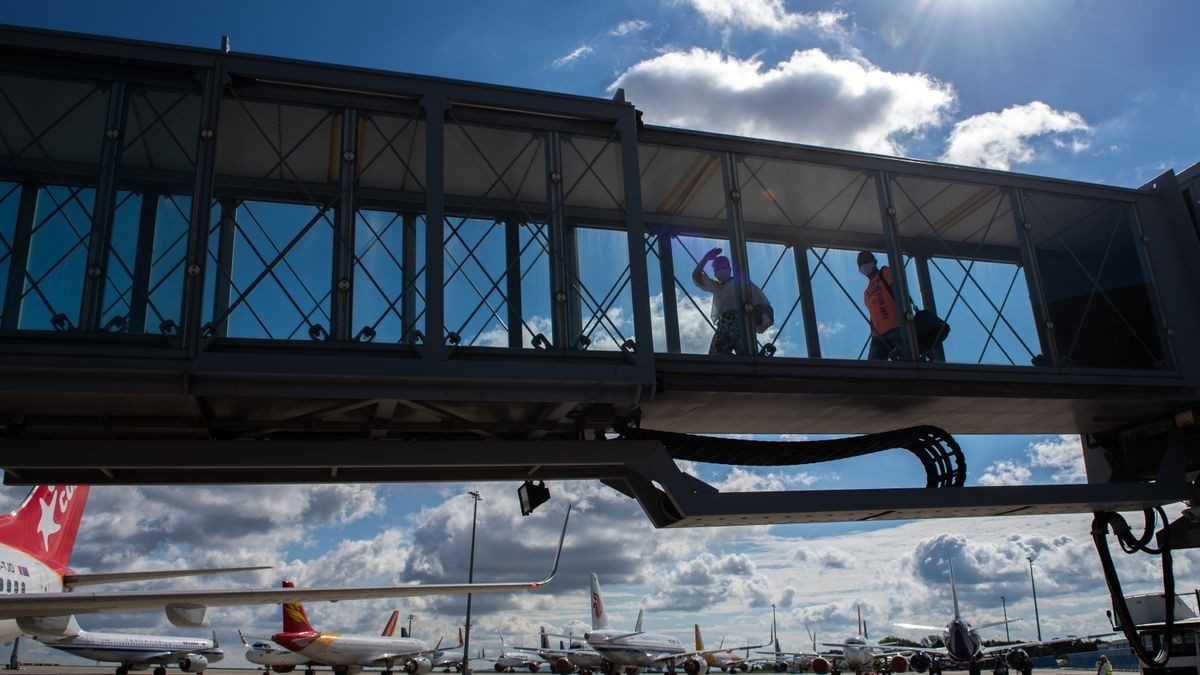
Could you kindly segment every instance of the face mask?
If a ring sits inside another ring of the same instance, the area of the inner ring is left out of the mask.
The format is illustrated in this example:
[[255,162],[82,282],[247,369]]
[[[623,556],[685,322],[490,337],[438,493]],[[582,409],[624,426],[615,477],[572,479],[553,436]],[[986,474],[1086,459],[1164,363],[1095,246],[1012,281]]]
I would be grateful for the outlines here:
[[717,280],[721,282],[727,281],[731,276],[731,268],[720,268],[718,269],[714,269],[714,273]]
[[868,277],[872,275],[876,268],[876,263],[866,263],[859,266],[859,270],[861,274]]

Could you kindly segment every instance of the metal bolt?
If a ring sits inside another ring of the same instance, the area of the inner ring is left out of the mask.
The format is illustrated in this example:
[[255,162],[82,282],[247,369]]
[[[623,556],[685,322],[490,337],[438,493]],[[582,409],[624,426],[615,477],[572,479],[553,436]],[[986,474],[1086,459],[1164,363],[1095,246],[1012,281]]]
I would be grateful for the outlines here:
[[343,153],[343,157],[346,162],[353,162],[355,159],[355,153],[352,151],[347,151]]
[[114,140],[118,138],[120,134],[119,129],[111,128],[106,131],[106,137],[111,140]]
[[337,285],[339,290],[343,292],[348,291],[351,286],[351,282],[347,279],[340,279]]
[[739,190],[734,189],[730,191],[730,199],[735,202],[740,201],[741,194]]
[[1046,321],[1045,325],[1048,330],[1052,330],[1054,329],[1054,325],[1053,321]]
[[897,214],[897,211],[895,207],[889,205],[886,210],[887,215],[894,218]]
[[558,290],[555,294],[554,298],[557,303],[561,304],[566,302],[568,298],[566,291]]
[[208,140],[212,138],[214,134],[213,130],[210,128],[205,128],[201,130],[200,135],[202,139]]
[[912,311],[908,311],[905,316],[906,316],[907,321],[911,322],[914,321],[915,317],[913,312]]
[[1150,243],[1150,236],[1147,234],[1143,234],[1142,239],[1143,243],[1148,244]]
[[562,174],[558,171],[552,171],[550,175],[550,180],[554,183],[559,183],[562,179]]
[[189,277],[194,277],[200,274],[201,269],[200,265],[194,263],[190,263],[186,268],[186,272]]
[[1028,232],[1032,231],[1032,224],[1028,221],[1024,221],[1023,225],[1024,229]]
[[1174,329],[1170,327],[1166,327],[1166,335],[1169,337],[1174,337],[1175,333]]
[[98,278],[101,274],[101,267],[94,265],[87,267],[86,273],[88,277],[93,278]]
[[743,306],[743,311],[748,314],[753,312],[754,307],[752,303],[746,302]]

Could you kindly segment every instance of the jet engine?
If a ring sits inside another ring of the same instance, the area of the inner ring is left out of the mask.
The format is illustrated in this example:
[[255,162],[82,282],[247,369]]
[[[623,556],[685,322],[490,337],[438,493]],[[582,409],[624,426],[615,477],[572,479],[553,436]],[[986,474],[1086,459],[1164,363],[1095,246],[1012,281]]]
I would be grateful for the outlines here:
[[783,661],[779,661],[774,664],[774,671],[777,673],[784,673],[788,672],[789,668],[788,664]]
[[433,668],[431,661],[423,657],[415,657],[405,662],[404,666],[404,670],[407,675],[425,675],[431,672]]
[[208,665],[208,661],[203,655],[192,655],[182,659],[179,664],[180,670],[187,673],[199,673],[204,671]]
[[903,673],[907,671],[909,667],[909,661],[904,656],[896,654],[890,657],[890,665],[893,673]]
[[749,672],[750,668],[750,664],[744,661],[743,661],[738,664],[737,668],[743,673]]
[[567,675],[575,669],[568,659],[564,657],[560,657],[552,663],[552,670],[559,675]]
[[1004,659],[1010,669],[1014,671],[1025,672],[1030,668],[1030,658],[1027,652],[1023,649],[1018,648],[1007,652]]
[[817,673],[817,675],[824,675],[830,671],[831,665],[829,661],[823,657],[819,656],[814,658],[811,665],[813,672]]
[[685,672],[689,675],[705,675],[708,671],[708,663],[702,658],[689,658],[684,661],[683,666]]
[[912,670],[918,673],[925,673],[932,667],[932,658],[927,654],[923,652],[917,652],[911,655],[908,664]]
[[276,665],[271,667],[271,671],[278,673],[287,673],[292,671],[295,669],[295,665]]
[[530,673],[537,673],[540,668],[540,664],[530,662],[527,667]]

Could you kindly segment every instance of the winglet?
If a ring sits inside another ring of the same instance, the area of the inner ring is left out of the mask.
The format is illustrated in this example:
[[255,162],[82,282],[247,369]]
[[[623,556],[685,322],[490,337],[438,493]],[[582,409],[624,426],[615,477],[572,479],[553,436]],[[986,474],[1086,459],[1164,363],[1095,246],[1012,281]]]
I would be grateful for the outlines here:
[[557,551],[554,558],[552,568],[548,576],[543,580],[532,584],[532,589],[537,589],[553,580],[557,573],[558,569],[570,515],[573,504],[568,504],[568,508],[565,515]]
[[244,646],[249,647],[249,645],[244,636],[243,632],[239,628],[237,631],[240,640],[243,645]]
[[212,631],[213,649],[217,649],[220,647],[216,632],[215,630]]

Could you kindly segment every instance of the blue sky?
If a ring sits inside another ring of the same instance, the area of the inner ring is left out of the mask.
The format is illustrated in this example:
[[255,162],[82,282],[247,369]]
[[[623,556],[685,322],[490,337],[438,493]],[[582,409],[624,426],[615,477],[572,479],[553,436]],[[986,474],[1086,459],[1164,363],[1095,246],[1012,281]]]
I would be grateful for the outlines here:
[[[1193,28],[1200,23],[1200,3],[1013,0],[930,0],[832,3],[712,0],[462,3],[372,2],[216,2],[5,3],[0,22],[214,48],[227,33],[236,51],[603,97],[619,86],[650,122],[1136,187],[1169,168],[1181,170],[1200,159],[1200,93],[1190,86],[1200,54]],[[639,605],[651,608],[648,626],[685,635],[698,616],[712,639],[764,637],[769,603],[780,603],[784,648],[798,648],[805,619],[826,635],[848,631],[858,602],[880,636],[887,621],[939,622],[949,609],[940,561],[954,557],[971,613],[993,619],[1005,594],[1010,612],[1027,617],[1013,637],[1032,635],[1025,554],[1036,554],[1047,576],[1037,584],[1045,634],[1086,633],[1102,629],[1104,602],[1084,516],[654,532],[630,501],[599,485],[555,484],[555,500],[529,519],[516,516],[515,485],[486,485],[480,577],[520,579],[540,574],[565,500],[581,504],[561,578],[542,595],[477,601],[481,643],[494,647],[494,628],[531,640],[538,624],[578,627],[586,616],[583,573],[599,570],[615,616],[631,623]],[[76,562],[90,571],[209,564],[274,564],[280,571],[239,580],[239,584],[276,584],[281,572],[308,584],[457,579],[464,575],[469,514],[468,485],[95,490]],[[1081,481],[1077,438],[1051,436],[962,437],[975,484]],[[920,484],[920,467],[903,452],[792,471],[749,471],[695,467],[701,477],[728,488],[861,488]],[[331,629],[375,631],[391,605],[376,602],[323,605],[309,612]],[[419,635],[451,635],[460,615],[458,599],[430,599],[400,606],[419,615]],[[215,611],[214,622],[228,645],[236,627],[267,634],[278,625],[276,608]],[[160,614],[85,620],[86,627],[171,631]],[[1123,562],[1130,589],[1152,590],[1154,575],[1146,565]],[[1197,579],[1197,558],[1189,553],[1176,564],[1180,582]],[[2,487],[2,505],[16,504],[24,491]],[[263,516],[245,524],[234,517],[251,509]],[[676,258],[679,278],[686,279],[689,263]],[[612,270],[583,271],[599,279]]]

